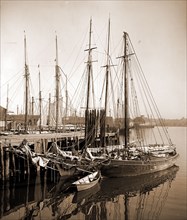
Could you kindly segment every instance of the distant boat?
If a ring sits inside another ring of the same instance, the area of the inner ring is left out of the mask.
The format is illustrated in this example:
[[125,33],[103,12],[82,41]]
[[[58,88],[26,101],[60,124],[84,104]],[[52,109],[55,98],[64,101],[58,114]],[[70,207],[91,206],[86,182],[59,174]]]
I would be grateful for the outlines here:
[[101,174],[100,171],[96,171],[74,182],[73,183],[72,185],[76,186],[77,190],[77,191],[81,191],[89,189],[93,187],[98,183],[101,178]]

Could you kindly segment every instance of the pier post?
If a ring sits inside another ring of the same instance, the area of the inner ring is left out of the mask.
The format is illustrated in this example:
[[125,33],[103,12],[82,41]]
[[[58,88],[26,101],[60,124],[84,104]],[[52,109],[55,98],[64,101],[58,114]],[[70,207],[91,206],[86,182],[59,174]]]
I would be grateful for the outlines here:
[[2,144],[2,142],[0,142],[0,149],[1,163],[1,179],[4,180],[4,152]]
[[66,136],[65,138],[65,147],[69,146],[68,145],[68,140]]
[[45,153],[45,139],[41,139],[42,147],[42,153]]
[[79,144],[79,138],[80,137],[76,136],[76,141],[78,152],[80,147]]
[[27,171],[28,177],[30,174],[30,166],[29,159],[29,155],[26,155],[27,159]]
[[9,181],[7,181],[5,182],[4,191],[4,202],[5,204],[4,205],[6,206],[4,207],[6,212],[10,210],[10,185]]
[[[41,147],[41,143],[42,142],[38,141],[34,143],[34,149],[35,153],[41,153],[42,151]],[[40,174],[40,167],[37,163],[36,167],[37,171],[37,176],[41,175]]]
[[12,155],[12,173],[14,177],[16,173],[15,157],[15,156],[13,152],[12,153],[11,157]]
[[10,168],[9,170],[10,162],[9,153],[9,149],[7,148],[9,148],[6,144],[5,146],[5,179],[7,179],[8,181],[9,177],[9,173],[10,174],[9,172]]
[[46,139],[43,139],[42,144],[43,142],[43,153],[47,152],[46,151],[46,147],[47,149],[46,145],[47,141],[46,143]]
[[17,168],[19,172],[18,173],[18,180],[20,183],[21,177],[21,164],[20,166],[21,161],[20,163],[21,158],[19,157],[17,157],[18,162],[17,167]]
[[10,142],[9,145],[9,151],[10,163],[9,167],[10,165],[10,176],[15,176],[16,172],[15,157],[15,155],[12,149],[13,149],[13,145],[12,147]]
[[3,216],[4,212],[4,183],[2,183],[0,193],[0,220]]
[[41,144],[41,143],[42,142],[39,141],[35,142],[34,147],[35,153],[42,153]]
[[44,152],[45,154],[48,149],[48,139],[45,139],[45,147]]

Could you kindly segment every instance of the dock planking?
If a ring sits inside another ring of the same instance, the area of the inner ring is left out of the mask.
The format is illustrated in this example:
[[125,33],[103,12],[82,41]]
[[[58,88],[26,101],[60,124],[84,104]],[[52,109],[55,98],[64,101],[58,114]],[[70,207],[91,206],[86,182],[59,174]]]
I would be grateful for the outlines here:
[[30,144],[34,144],[34,143],[43,139],[45,139],[49,141],[52,140],[64,138],[68,138],[79,137],[79,139],[80,139],[84,138],[84,134],[82,132],[78,131],[77,132],[55,133],[45,133],[37,134],[33,133],[20,135],[13,135],[1,136],[0,139],[1,142],[5,141],[9,143],[11,143],[11,145],[17,146],[24,140],[22,139],[26,139]]
[[[74,132],[58,133],[43,133],[39,134],[33,133],[34,134],[13,135],[13,134],[5,136],[0,136],[0,180],[9,180],[10,177],[16,175],[16,173],[21,173],[24,175],[30,175],[31,169],[33,169],[32,163],[28,161],[29,159],[28,155],[25,155],[25,158],[21,158],[13,153],[12,149],[18,147],[26,141],[31,149],[37,154],[45,154],[48,150],[53,142],[56,142],[61,149],[72,149],[72,147],[78,150],[82,149],[84,147],[85,143],[84,137],[84,133],[79,131]],[[116,141],[116,133],[106,133],[106,139],[108,143]],[[101,142],[99,137],[95,139],[95,147],[97,147],[97,144]]]

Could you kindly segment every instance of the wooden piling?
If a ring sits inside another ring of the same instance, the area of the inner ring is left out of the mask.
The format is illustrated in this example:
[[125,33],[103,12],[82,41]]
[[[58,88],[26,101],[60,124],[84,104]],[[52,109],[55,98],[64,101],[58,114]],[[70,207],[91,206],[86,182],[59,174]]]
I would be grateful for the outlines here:
[[4,152],[2,142],[0,142],[0,151],[1,165],[1,179],[4,181],[5,178],[4,175],[5,172],[4,171],[5,167],[4,169]]
[[4,150],[5,156],[5,179],[8,180],[10,176],[10,161],[9,152],[9,148],[6,144],[5,147],[5,152]]
[[44,152],[45,154],[48,148],[48,139],[45,139],[45,147]]
[[41,139],[42,151],[43,154],[45,151],[45,140],[43,139]]
[[21,179],[21,167],[20,162],[21,164],[20,159],[20,157],[16,158],[18,159],[18,166],[17,164],[18,168],[18,172],[19,170],[18,175],[18,181],[22,180]]
[[[10,163],[11,161],[11,167],[10,165],[11,171],[11,176],[15,176],[16,172],[15,158],[15,154],[11,151],[10,155],[11,153],[10,157],[11,155],[10,159],[11,159]],[[10,150],[12,148],[11,144],[10,146]]]
[[36,153],[42,153],[41,143],[42,142],[38,141],[34,143],[34,149]]
[[42,147],[42,153],[45,153],[47,151],[48,141],[47,139],[41,139]]
[[27,156],[26,154],[27,160],[27,174],[29,177],[30,173],[30,164],[29,160],[30,162],[29,157],[29,153]]
[[[35,153],[41,153],[42,151],[41,147],[41,143],[42,142],[38,141],[34,143],[34,149]],[[37,163],[36,167],[37,173],[37,177],[40,173],[40,167]]]
[[4,182],[1,186],[0,195],[0,220],[3,216],[4,212]]
[[5,207],[4,207],[6,212],[10,210],[10,185],[9,181],[7,181],[5,182],[4,195]]

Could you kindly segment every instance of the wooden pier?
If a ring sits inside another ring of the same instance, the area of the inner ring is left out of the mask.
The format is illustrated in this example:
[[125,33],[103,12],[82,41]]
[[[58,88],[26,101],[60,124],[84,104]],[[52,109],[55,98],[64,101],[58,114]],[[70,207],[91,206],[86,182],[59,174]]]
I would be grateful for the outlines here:
[[[23,141],[27,141],[29,146],[36,153],[41,154],[45,154],[47,150],[48,150],[52,143],[56,142],[61,149],[71,149],[72,146],[74,146],[78,149],[75,150],[83,149],[81,148],[85,145],[84,134],[83,132],[77,131],[78,132],[60,133],[51,133],[35,134],[17,135],[1,136],[0,139],[0,180],[7,180],[11,177],[16,175],[18,173],[22,173],[25,175],[30,175],[32,168],[36,168],[30,163],[28,155],[26,158],[21,158],[12,152],[11,148],[17,148]],[[113,133],[107,133],[106,136],[106,141],[109,145],[116,143],[117,139],[116,135]],[[95,146],[97,147],[99,141],[97,137],[95,140]]]

